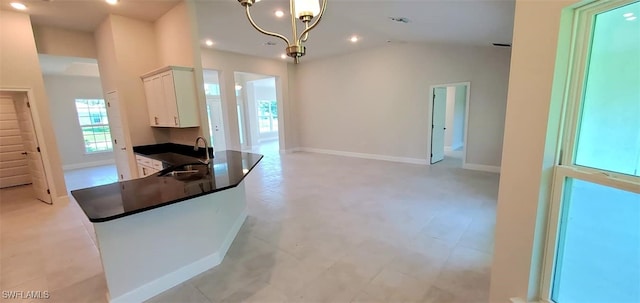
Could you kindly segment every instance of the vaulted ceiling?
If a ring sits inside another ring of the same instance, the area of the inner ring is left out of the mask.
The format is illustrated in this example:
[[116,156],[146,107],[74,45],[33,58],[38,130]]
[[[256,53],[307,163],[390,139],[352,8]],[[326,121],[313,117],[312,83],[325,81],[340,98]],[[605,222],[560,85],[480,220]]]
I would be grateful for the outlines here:
[[[326,13],[318,27],[311,32],[307,47],[307,60],[379,46],[389,43],[425,42],[489,46],[493,43],[511,43],[514,12],[514,0],[328,0]],[[23,2],[28,5],[33,24],[37,24],[91,32],[110,13],[148,21],[155,21],[180,1],[173,0],[121,0],[115,7],[101,0],[29,0]],[[213,48],[239,53],[270,58],[278,58],[284,53],[285,43],[279,39],[262,35],[252,28],[246,18],[243,7],[235,0],[196,0],[197,22],[202,45],[207,38],[214,42]],[[267,29],[291,36],[291,26],[289,17],[277,18],[273,13],[279,9],[288,13],[288,0],[262,0],[253,6],[252,13],[257,23]],[[9,0],[0,0],[0,8],[9,9]],[[408,19],[408,23],[391,21],[391,17]],[[358,43],[349,42],[349,38],[355,35],[359,37]]]
[[[312,31],[307,46],[307,58],[322,57],[383,45],[387,43],[425,42],[489,46],[493,43],[511,43],[514,13],[514,2],[510,0],[409,0],[328,0],[327,11],[318,27]],[[285,43],[277,38],[262,35],[252,28],[245,15],[243,7],[235,0],[224,1],[197,1],[198,25],[201,39],[212,39],[215,48],[258,56],[277,58],[284,52]],[[291,38],[291,23],[288,14],[281,18],[277,18],[274,13],[277,9],[288,12],[288,1],[276,0],[264,0],[257,3],[251,8],[252,14],[257,23],[267,30],[275,31]],[[407,19],[410,23],[392,22],[391,17]],[[360,40],[356,43],[349,42],[349,38],[355,35]]]

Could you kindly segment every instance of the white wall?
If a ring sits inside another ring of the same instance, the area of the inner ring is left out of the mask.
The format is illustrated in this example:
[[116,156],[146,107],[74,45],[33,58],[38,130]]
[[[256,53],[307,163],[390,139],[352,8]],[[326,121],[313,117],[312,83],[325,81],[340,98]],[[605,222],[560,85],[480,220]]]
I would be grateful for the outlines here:
[[95,41],[92,33],[57,28],[49,26],[42,26],[34,25],[33,28],[38,53],[43,54],[72,57],[97,58],[97,53]]
[[56,199],[67,195],[58,147],[51,119],[49,101],[47,97],[41,71],[30,18],[27,14],[10,11],[0,10],[0,88],[28,88],[32,90],[32,100],[37,106],[37,110],[42,132],[39,134],[47,144],[41,148],[46,171],[53,181],[52,197]]
[[460,85],[458,86],[453,86],[447,87],[446,104],[446,119],[445,142],[445,150],[454,150],[462,147],[464,138],[464,121],[466,97],[466,85]]
[[202,68],[207,69],[213,69],[219,71],[224,123],[228,149],[240,150],[239,132],[236,105],[234,72],[243,72],[276,76],[276,86],[280,87],[277,100],[282,101],[279,105],[279,127],[285,135],[280,138],[280,149],[291,149],[298,146],[296,118],[299,114],[296,109],[296,104],[291,93],[291,87],[295,80],[289,76],[290,69],[284,60],[272,60],[217,50],[202,48]]
[[[572,0],[558,1],[542,1],[516,0],[512,56],[501,174],[497,207],[497,216],[493,262],[491,269],[491,280],[490,303],[510,302],[508,298],[519,297],[529,301],[537,301],[547,212],[548,199],[555,149],[552,136],[558,132],[560,116],[557,101],[564,93],[562,89],[552,92],[557,49],[565,52],[569,49],[567,37],[558,39],[561,10],[577,1]],[[566,57],[559,57],[558,64],[565,64]],[[563,46],[558,48],[557,41],[562,41]],[[550,111],[551,104],[555,110]],[[472,83],[471,92],[475,89]]]
[[471,82],[469,137],[467,141],[467,163],[491,166],[500,166],[509,68],[510,50],[502,48],[447,45],[410,44],[396,44],[383,47],[315,61],[306,61],[298,65],[296,78],[299,104],[300,128],[301,147],[371,154],[413,159],[426,163],[428,153],[429,117],[428,105],[431,99],[430,86],[444,83]]
[[89,154],[85,153],[84,141],[78,119],[75,103],[75,99],[104,99],[100,78],[92,77],[64,76],[60,75],[44,75],[44,81],[51,106],[51,117],[58,142],[63,167],[70,168],[85,166],[89,166],[93,164],[103,164],[110,161],[114,161],[114,156],[113,152]]
[[197,27],[195,7],[194,1],[182,1],[155,22],[154,25],[156,38],[156,50],[158,54],[158,67],[170,65],[185,66],[194,68],[195,80],[197,92],[197,103],[199,107],[199,113],[200,127],[188,128],[183,129],[171,128],[165,130],[170,136],[170,142],[182,144],[191,145],[198,136],[210,137],[208,125],[208,120],[206,108],[206,98],[204,90],[203,68],[201,63],[200,46]]
[[466,104],[467,86],[462,85],[456,86],[455,93],[455,100],[453,118],[452,142],[451,145],[454,150],[459,148],[463,146],[464,142],[465,113],[466,109]]
[[455,98],[456,86],[446,87],[446,94],[445,129],[445,150],[450,149],[452,144],[453,138],[454,119],[455,105],[456,100]]

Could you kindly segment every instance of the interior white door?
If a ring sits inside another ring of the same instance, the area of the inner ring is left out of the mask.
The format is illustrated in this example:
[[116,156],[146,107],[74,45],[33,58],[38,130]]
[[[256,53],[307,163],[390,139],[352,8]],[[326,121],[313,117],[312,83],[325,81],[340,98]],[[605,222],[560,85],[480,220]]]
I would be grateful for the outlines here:
[[207,103],[209,111],[210,132],[212,139],[212,146],[214,146],[216,151],[226,150],[225,133],[223,122],[222,113],[222,108],[220,99],[215,97],[207,98]]
[[37,199],[50,204],[53,202],[49,189],[41,153],[32,117],[29,101],[26,94],[14,96],[14,103],[16,110],[20,132],[24,147],[27,154],[27,164],[32,182],[32,187]]
[[20,132],[18,118],[13,100],[11,96],[2,96],[0,99],[0,188],[29,184],[32,182],[29,174],[29,170],[27,162],[27,155]]
[[107,108],[111,135],[113,142],[113,148],[115,157],[119,180],[127,180],[132,179],[129,162],[129,156],[126,144],[124,132],[122,125],[122,120],[119,107],[119,101],[117,91],[107,93]]
[[432,99],[432,122],[431,145],[431,164],[436,163],[444,159],[445,130],[446,128],[446,97],[447,91],[446,87],[438,87],[434,89]]

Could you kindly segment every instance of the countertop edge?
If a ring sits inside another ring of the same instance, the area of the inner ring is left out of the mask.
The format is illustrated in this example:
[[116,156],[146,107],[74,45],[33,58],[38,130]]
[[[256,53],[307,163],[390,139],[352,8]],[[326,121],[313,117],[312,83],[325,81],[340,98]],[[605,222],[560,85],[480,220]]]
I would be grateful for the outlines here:
[[[255,167],[260,163],[265,156],[261,155],[259,160],[248,170],[236,184],[213,190],[208,192],[197,194],[191,196],[178,199],[155,205],[148,207],[135,210],[129,212],[106,217],[97,218],[93,218],[89,216],[82,206],[80,207],[83,211],[88,220],[92,223],[103,223],[115,220],[121,218],[133,215],[158,208],[164,207],[170,205],[186,201],[195,198],[207,195],[234,188],[243,182],[247,175],[252,172]],[[144,178],[152,178],[157,177],[155,173]],[[70,192],[72,194],[74,191],[83,190],[85,189],[77,189]]]
[[216,193],[222,191],[237,187],[241,183],[243,182],[244,178],[240,182],[234,185],[218,189],[214,191],[199,194],[171,201],[165,203],[152,206],[147,208],[143,208],[127,213],[120,214],[108,217],[93,219],[87,215],[88,220],[92,223],[103,223],[115,220],[116,219],[122,218],[140,213],[159,208],[182,202],[203,196]]

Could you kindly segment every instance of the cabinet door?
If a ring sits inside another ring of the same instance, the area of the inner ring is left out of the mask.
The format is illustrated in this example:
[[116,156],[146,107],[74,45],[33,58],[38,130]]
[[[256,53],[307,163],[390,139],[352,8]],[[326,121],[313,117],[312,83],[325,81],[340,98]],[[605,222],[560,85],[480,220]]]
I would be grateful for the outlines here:
[[166,118],[165,98],[163,93],[162,80],[159,75],[145,79],[144,82],[145,92],[147,101],[150,123],[151,126],[167,126],[170,120]]
[[161,75],[163,90],[166,112],[166,118],[168,122],[167,126],[177,127],[180,126],[177,104],[176,94],[174,80],[172,71],[170,71],[162,74]]
[[179,127],[190,127],[199,126],[199,110],[197,92],[194,73],[193,71],[177,70],[173,70],[173,80],[175,91],[177,111]]
[[140,178],[145,177],[145,173],[144,166],[142,164],[138,163],[137,164],[138,178]]

